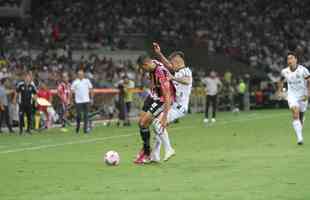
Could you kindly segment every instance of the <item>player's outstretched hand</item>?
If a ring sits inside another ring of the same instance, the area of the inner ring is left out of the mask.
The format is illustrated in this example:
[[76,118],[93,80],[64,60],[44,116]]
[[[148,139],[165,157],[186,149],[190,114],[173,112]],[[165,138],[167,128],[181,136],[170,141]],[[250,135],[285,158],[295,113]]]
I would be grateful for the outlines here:
[[155,53],[160,53],[161,51],[159,44],[155,42],[153,42],[153,49]]

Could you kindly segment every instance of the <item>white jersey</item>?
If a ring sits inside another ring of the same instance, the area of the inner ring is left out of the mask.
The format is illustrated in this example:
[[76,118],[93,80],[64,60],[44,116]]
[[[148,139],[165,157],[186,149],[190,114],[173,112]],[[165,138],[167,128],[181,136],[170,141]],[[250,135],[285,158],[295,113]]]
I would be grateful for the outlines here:
[[308,69],[301,65],[298,65],[296,70],[295,71],[291,71],[289,67],[286,68],[282,70],[281,74],[282,76],[286,81],[288,85],[288,91],[287,96],[288,94],[288,99],[291,98],[302,99],[303,97],[308,95],[307,81],[306,78],[310,77],[310,73],[309,73]]
[[[187,84],[182,84],[178,82],[174,81],[173,82],[174,85],[176,90],[176,100],[175,102],[180,105],[181,105],[187,112],[192,88],[192,80],[191,80],[190,84],[186,85]],[[188,67],[184,67],[186,68],[181,68],[181,69],[175,72],[174,76],[177,78],[191,77],[192,78],[192,72],[190,68]]]
[[206,86],[206,91],[207,95],[213,96],[218,94],[219,90],[219,86],[223,85],[222,84],[219,78],[212,78],[208,77],[202,80],[202,81]]

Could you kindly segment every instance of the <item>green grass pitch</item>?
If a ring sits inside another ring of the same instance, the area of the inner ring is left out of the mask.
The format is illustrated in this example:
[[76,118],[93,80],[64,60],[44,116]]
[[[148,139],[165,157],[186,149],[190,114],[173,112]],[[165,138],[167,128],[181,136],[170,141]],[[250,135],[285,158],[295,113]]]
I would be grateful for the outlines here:
[[[202,122],[203,116],[196,114],[187,116],[179,123],[169,127],[170,137],[178,155],[167,162],[156,165],[135,166],[132,161],[141,145],[137,127],[125,128],[105,127],[98,125],[91,135],[76,135],[72,130],[66,133],[60,132],[56,129],[43,133],[36,133],[32,136],[21,136],[4,134],[0,135],[0,200],[102,200],[159,200],[272,200],[310,200],[310,123],[306,122],[304,130],[305,146],[297,146],[294,132],[291,126],[291,115],[288,110],[249,111],[236,115],[232,113],[219,113],[216,123],[207,127]],[[114,150],[120,153],[122,163],[116,167],[106,166],[103,162],[104,153],[109,150]]]

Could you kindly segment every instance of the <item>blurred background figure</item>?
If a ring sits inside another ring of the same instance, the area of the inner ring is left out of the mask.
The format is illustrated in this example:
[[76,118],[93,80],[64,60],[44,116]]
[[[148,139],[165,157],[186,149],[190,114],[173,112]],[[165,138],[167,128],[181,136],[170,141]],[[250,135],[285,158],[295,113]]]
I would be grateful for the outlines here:
[[93,101],[94,94],[93,93],[93,86],[89,79],[85,78],[84,70],[83,69],[79,69],[77,73],[77,79],[72,83],[71,87],[72,93],[73,91],[75,101],[76,109],[76,133],[78,134],[80,130],[80,125],[83,114],[83,122],[84,120],[83,126],[83,130],[85,134],[89,133],[90,130],[88,126],[89,124],[89,113],[90,105]]
[[[27,133],[31,134],[32,119],[33,113],[33,101],[36,97],[37,91],[37,89],[32,80],[32,76],[29,72],[24,75],[24,80],[19,82],[17,85],[16,90],[16,94],[18,98],[19,106],[19,124],[20,134],[22,134],[24,125],[25,125]],[[26,121],[25,119],[26,116]]]
[[0,81],[0,133],[2,133],[2,124],[4,120],[10,133],[12,133],[14,132],[11,125],[9,113],[9,108],[8,106],[9,104],[7,95],[6,82],[7,79],[6,78],[2,78]]
[[206,100],[205,113],[205,117],[204,122],[207,123],[209,122],[209,108],[211,105],[212,113],[212,117],[211,122],[215,122],[216,120],[217,102],[217,97],[222,85],[222,83],[218,77],[217,78],[217,74],[215,71],[211,71],[208,77],[204,78],[202,81],[205,85],[206,94],[207,94]]
[[244,109],[245,99],[245,95],[247,87],[246,84],[243,79],[240,79],[238,85],[237,84],[238,96],[238,104],[239,110],[243,111]]
[[62,75],[62,79],[59,84],[57,88],[57,94],[60,100],[60,114],[59,112],[60,122],[63,128],[65,128],[66,124],[68,124],[69,123],[67,118],[68,116],[68,111],[69,107],[71,104],[71,86],[69,81],[69,77],[68,73],[63,73]]
[[132,89],[134,89],[135,85],[134,81],[130,80],[127,75],[124,78],[124,85],[123,83],[124,89],[124,99],[126,107],[126,117],[125,126],[130,126],[130,115],[132,104],[133,98],[133,94],[134,96]]
[[[52,121],[51,117],[48,112],[48,106],[39,105],[38,104],[36,108],[35,121],[35,129],[38,130],[41,128],[45,128],[47,129],[51,127]],[[51,103],[52,101],[52,94],[47,85],[45,82],[41,82],[40,85],[40,87],[37,93],[37,98],[41,98]],[[42,119],[42,123],[43,121],[42,127],[40,127],[40,123]]]
[[117,100],[116,105],[116,106],[118,110],[118,117],[117,126],[125,126],[126,124],[128,115],[127,114],[127,110],[125,102],[125,93],[124,86],[123,84],[119,84],[118,87],[119,91]]

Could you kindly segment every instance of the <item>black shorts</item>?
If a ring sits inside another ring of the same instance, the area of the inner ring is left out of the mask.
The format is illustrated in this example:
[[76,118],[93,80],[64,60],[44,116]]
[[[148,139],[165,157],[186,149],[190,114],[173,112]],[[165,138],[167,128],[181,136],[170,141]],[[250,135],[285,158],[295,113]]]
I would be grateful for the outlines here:
[[144,112],[148,112],[152,114],[154,116],[152,117],[157,117],[159,115],[163,112],[164,108],[163,102],[158,101],[160,100],[155,100],[151,97],[149,96],[145,99],[144,104],[142,109]]

